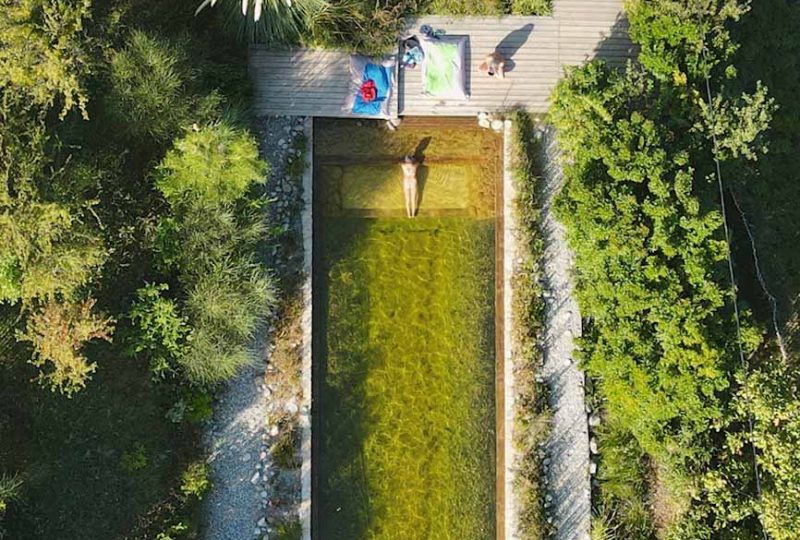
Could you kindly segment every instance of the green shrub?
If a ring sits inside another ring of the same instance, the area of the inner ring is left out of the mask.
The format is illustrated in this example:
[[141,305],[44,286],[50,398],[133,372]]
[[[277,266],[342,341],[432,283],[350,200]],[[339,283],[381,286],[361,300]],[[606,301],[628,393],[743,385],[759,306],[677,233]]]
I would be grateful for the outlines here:
[[170,203],[172,215],[160,220],[155,247],[163,268],[177,270],[183,293],[181,309],[187,318],[191,333],[185,348],[176,359],[192,382],[210,384],[230,378],[243,366],[252,361],[251,340],[257,328],[263,324],[275,305],[275,292],[272,278],[256,259],[257,249],[268,237],[263,212],[267,200],[250,189],[266,181],[267,165],[259,159],[256,142],[247,132],[220,124],[190,132],[178,141],[159,167],[158,187]]
[[302,528],[300,523],[297,519],[279,524],[276,528],[276,540],[298,540],[302,538]]
[[187,404],[187,417],[190,422],[196,423],[200,423],[210,419],[213,413],[213,398],[211,394],[202,388],[194,387],[183,388],[183,398]]
[[133,325],[133,329],[128,340],[130,352],[134,354],[144,354],[150,359],[151,371],[156,379],[162,379],[172,372],[176,364],[184,353],[190,333],[187,319],[181,315],[175,302],[163,296],[170,288],[165,284],[150,284],[137,290],[137,298],[128,315]]
[[299,434],[294,430],[288,429],[284,429],[279,438],[271,450],[272,456],[278,466],[285,469],[293,469],[299,467],[300,463],[297,457],[297,450],[299,443]]
[[226,254],[228,246],[219,246],[221,254],[218,258],[214,254],[214,244],[209,242],[206,246],[214,260],[207,261],[207,265],[203,267],[195,263],[185,273],[184,283],[187,287],[186,310],[193,329],[192,337],[186,352],[179,361],[194,382],[213,383],[232,377],[241,367],[253,361],[250,343],[258,327],[263,324],[276,305],[276,298],[272,280],[260,265],[247,260],[244,254],[236,258],[236,252]]
[[230,203],[242,197],[252,185],[266,183],[268,165],[258,157],[258,148],[254,138],[246,132],[221,123],[191,131],[178,140],[159,166],[160,176],[157,182],[158,188],[172,205],[187,203],[195,205],[221,205]]
[[148,459],[146,454],[146,450],[143,444],[137,443],[134,448],[123,453],[120,459],[120,465],[126,472],[131,473],[141,470],[147,467],[148,463]]
[[210,466],[203,460],[191,463],[181,477],[181,491],[185,497],[194,497],[198,499],[202,499],[204,495],[208,492],[211,487],[211,481],[209,477],[210,473]]
[[552,11],[552,0],[511,0],[510,10],[512,14],[519,15],[549,15]]
[[235,376],[242,367],[252,364],[255,359],[252,352],[247,346],[239,343],[231,343],[222,336],[218,335],[204,328],[196,328],[188,350],[180,362],[192,383],[210,385],[227,380]]
[[505,8],[503,0],[432,0],[426,8],[427,11],[433,14],[462,15],[499,15],[503,13]]
[[241,342],[252,338],[257,327],[271,311],[275,301],[272,285],[264,271],[254,264],[242,261],[238,264],[223,262],[210,268],[207,274],[201,276],[188,292],[186,303],[187,311],[194,324],[224,338],[228,337],[235,342]]
[[389,53],[396,48],[396,40],[405,26],[405,16],[419,11],[425,6],[421,0],[394,0],[376,3],[368,0],[342,0],[327,4],[324,9],[315,12],[308,29],[309,41],[326,47],[359,52],[366,54],[380,54]]

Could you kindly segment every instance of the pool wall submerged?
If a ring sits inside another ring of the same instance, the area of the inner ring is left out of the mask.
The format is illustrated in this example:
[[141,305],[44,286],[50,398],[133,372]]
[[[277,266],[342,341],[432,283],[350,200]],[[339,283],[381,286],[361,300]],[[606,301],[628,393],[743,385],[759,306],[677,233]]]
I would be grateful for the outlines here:
[[304,134],[308,150],[305,154],[304,170],[302,183],[303,191],[303,208],[301,212],[301,220],[303,244],[303,277],[302,290],[303,304],[301,340],[301,382],[302,388],[300,410],[301,442],[301,498],[298,518],[300,523],[302,540],[311,540],[312,532],[312,485],[313,481],[312,458],[313,344],[313,198],[313,178],[314,174],[313,157],[314,122],[312,117],[306,117],[304,125]]
[[[510,531],[506,527],[507,513],[514,503],[509,498],[509,480],[510,464],[505,457],[510,448],[511,437],[507,433],[509,426],[511,395],[505,378],[513,376],[512,370],[505,368],[508,364],[505,352],[508,332],[503,323],[508,312],[509,296],[505,294],[509,281],[504,262],[509,260],[509,250],[503,249],[509,242],[507,217],[510,206],[507,191],[509,185],[508,136],[497,150],[500,167],[493,180],[495,184],[491,211],[494,223],[494,394],[494,483],[492,495],[495,503],[493,531],[488,537],[505,538]],[[316,194],[312,191],[319,179],[313,177],[316,165],[312,159],[316,152],[316,144],[313,151],[308,153],[304,183],[306,208],[304,212],[304,244],[308,289],[308,316],[304,316],[304,374],[303,379],[304,397],[313,395],[314,430],[311,432],[311,422],[303,423],[303,502],[301,506],[301,522],[304,539],[311,538],[312,530],[315,538],[329,540],[330,536],[321,536],[319,508],[320,480],[318,473],[320,439],[318,415],[325,412],[319,410],[320,382],[318,374],[318,366],[314,366],[312,380],[311,353],[311,285],[317,295],[319,288],[316,266],[319,261],[311,256],[320,245],[312,245],[311,229],[313,207],[315,229],[320,226],[319,201],[312,205],[311,200],[319,196],[319,185]],[[319,331],[312,336],[315,362],[319,347],[324,346]],[[453,126],[453,119],[424,119],[429,123]],[[310,143],[313,128],[308,121],[306,131]],[[471,132],[476,130],[473,121],[466,126]],[[317,138],[324,125],[316,127]],[[507,131],[511,122],[505,122]],[[306,433],[311,444],[306,443]],[[465,122],[460,118],[454,122]],[[314,452],[312,465],[312,447]]]

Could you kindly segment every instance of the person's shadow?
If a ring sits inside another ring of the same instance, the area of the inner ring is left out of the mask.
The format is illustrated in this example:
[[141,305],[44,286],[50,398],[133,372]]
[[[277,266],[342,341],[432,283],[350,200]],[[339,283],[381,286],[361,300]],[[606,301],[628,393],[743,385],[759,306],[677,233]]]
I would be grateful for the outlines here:
[[527,41],[535,26],[531,23],[529,23],[511,32],[505,37],[500,42],[495,48],[495,51],[502,55],[506,60],[505,72],[509,72],[513,70],[515,66],[513,57],[517,52]]
[[414,151],[413,156],[418,163],[417,184],[418,182],[417,193],[417,213],[418,215],[421,208],[425,187],[428,177],[428,167],[424,164],[425,158],[424,153],[431,141],[432,137],[428,136],[421,139]]

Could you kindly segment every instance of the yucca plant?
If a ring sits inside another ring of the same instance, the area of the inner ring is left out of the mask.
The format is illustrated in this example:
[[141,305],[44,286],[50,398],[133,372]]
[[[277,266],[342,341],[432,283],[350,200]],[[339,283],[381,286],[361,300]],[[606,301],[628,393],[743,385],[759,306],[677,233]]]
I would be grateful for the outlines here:
[[20,495],[20,490],[23,483],[21,476],[17,474],[2,474],[0,477],[0,517],[5,511],[8,504],[18,500]]
[[326,0],[242,0],[238,2],[231,0],[220,2],[220,0],[203,0],[196,10],[196,15],[207,7],[214,7],[218,4],[222,5],[226,11],[225,15],[229,23],[237,26],[240,37],[253,41],[276,43],[294,43],[299,41],[304,32],[310,25],[316,14],[325,9],[328,4]]

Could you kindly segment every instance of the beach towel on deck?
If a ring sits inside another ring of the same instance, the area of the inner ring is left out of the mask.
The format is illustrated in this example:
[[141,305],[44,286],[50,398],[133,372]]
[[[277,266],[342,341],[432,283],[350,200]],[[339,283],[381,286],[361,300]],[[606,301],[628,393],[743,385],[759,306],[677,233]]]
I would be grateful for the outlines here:
[[390,102],[394,72],[394,59],[378,63],[363,56],[351,55],[351,90],[344,108],[355,114],[367,116],[387,118],[391,117]]
[[464,100],[468,99],[466,85],[465,56],[467,41],[467,37],[443,36],[435,39],[423,38],[421,42],[425,57],[422,66],[423,92],[428,95],[445,99],[457,99]]

